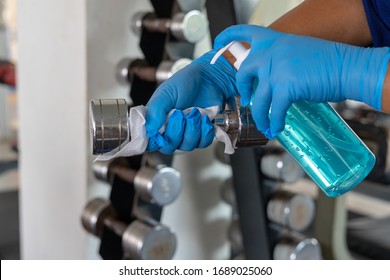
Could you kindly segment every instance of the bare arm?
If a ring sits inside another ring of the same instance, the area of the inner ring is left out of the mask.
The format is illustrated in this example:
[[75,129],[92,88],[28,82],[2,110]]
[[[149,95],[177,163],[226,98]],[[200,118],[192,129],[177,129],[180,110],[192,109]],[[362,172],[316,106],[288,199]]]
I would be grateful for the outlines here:
[[[302,35],[311,36],[334,41],[360,46],[368,46],[372,40],[363,5],[362,0],[307,0],[272,23],[269,27],[278,31]],[[385,79],[382,96],[382,111],[390,114],[390,70],[388,70]]]
[[363,5],[362,0],[307,0],[275,21],[269,27],[282,32],[311,36],[329,40],[336,41],[353,45],[366,46],[371,43],[371,37]]
[[383,88],[382,97],[382,111],[390,114],[390,69],[388,68],[385,79]]

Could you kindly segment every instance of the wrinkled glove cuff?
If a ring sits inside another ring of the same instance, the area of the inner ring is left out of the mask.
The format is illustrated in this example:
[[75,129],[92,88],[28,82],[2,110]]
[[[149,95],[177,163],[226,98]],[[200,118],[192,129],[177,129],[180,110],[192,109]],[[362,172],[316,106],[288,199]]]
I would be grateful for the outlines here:
[[345,53],[341,80],[345,83],[342,90],[346,99],[349,99],[363,102],[377,110],[382,110],[382,91],[390,57],[390,48],[370,48],[350,47]]

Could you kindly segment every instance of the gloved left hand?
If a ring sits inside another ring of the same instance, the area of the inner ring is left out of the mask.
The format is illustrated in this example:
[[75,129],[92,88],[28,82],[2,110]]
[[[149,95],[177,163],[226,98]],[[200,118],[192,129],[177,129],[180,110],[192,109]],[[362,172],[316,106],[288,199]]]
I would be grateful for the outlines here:
[[[207,116],[202,117],[200,113],[197,109],[193,109],[190,113],[186,115],[181,111],[190,107],[197,107],[206,108],[212,106],[222,106],[223,102],[237,95],[238,92],[235,86],[235,79],[236,71],[223,56],[215,64],[211,65],[210,62],[216,53],[216,51],[212,50],[195,60],[189,65],[177,72],[169,79],[160,85],[152,96],[147,105],[146,118],[146,128],[149,139],[147,150],[152,151],[158,150],[164,153],[169,154],[173,153],[176,149],[190,151],[196,148],[204,148],[211,144],[214,138],[214,128]],[[173,109],[177,109],[169,117],[166,125],[165,132],[161,135],[159,131],[166,121],[167,115]]]
[[[382,90],[390,55],[389,48],[364,48],[328,41],[306,36],[301,36],[277,32],[268,28],[251,25],[239,25],[228,28],[216,38],[214,48],[218,49],[223,47],[232,41],[248,42],[251,46],[248,57],[242,62],[236,78],[242,104],[247,105],[252,99],[252,113],[258,129],[269,138],[273,138],[284,129],[286,113],[292,103],[301,100],[316,102],[336,102],[348,99],[364,102],[376,109],[381,110]],[[253,90],[258,82],[257,88]]]

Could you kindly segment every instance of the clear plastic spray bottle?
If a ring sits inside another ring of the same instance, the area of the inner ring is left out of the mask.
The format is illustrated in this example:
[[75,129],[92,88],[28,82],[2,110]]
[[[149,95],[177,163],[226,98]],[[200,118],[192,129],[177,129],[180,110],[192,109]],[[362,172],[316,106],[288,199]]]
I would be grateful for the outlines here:
[[[316,183],[325,194],[330,197],[335,197],[344,194],[353,188],[358,184],[367,176],[374,166],[375,162],[375,156],[333,108],[329,103],[316,103],[304,101],[300,101],[292,104],[287,113],[285,128],[276,138],[298,163],[312,180]],[[232,64],[238,70],[242,62],[249,53],[249,49],[239,42],[233,42],[218,52],[214,60],[221,54],[227,50],[233,57],[233,62],[228,59]]]

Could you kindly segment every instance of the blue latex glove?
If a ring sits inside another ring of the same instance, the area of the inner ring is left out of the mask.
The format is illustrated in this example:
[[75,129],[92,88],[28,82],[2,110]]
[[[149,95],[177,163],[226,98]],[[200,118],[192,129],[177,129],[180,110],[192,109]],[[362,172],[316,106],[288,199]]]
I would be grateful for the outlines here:
[[247,42],[251,44],[251,49],[247,58],[243,61],[236,77],[237,87],[241,96],[242,105],[247,105],[252,99],[252,113],[258,129],[269,138],[273,138],[284,129],[286,113],[292,103],[299,100],[304,100],[316,102],[336,102],[349,99],[363,102],[380,111],[383,84],[389,58],[389,48],[365,48],[327,41],[311,37],[293,35],[277,32],[264,27],[249,25],[239,25],[228,28],[216,38],[214,48],[218,49],[233,41]]
[[[147,104],[146,121],[147,136],[149,137],[148,151],[153,151],[157,150],[167,154],[173,153],[176,149],[190,151],[196,148],[204,148],[211,144],[214,138],[214,127],[206,115],[202,117],[200,113],[197,109],[193,109],[187,116],[183,114],[182,110],[192,107],[198,107],[205,108],[216,105],[222,106],[223,102],[235,96],[238,92],[235,86],[235,79],[236,71],[228,62],[225,58],[221,57],[215,64],[210,65],[210,62],[217,51],[212,50],[196,60],[175,74],[169,79],[160,85]],[[165,131],[162,136],[158,131],[162,127],[166,120],[167,115],[173,108],[180,109],[175,111],[169,116]]]

